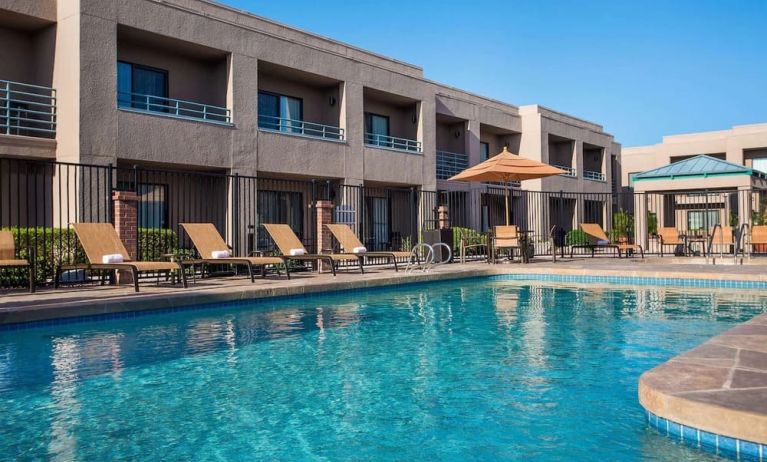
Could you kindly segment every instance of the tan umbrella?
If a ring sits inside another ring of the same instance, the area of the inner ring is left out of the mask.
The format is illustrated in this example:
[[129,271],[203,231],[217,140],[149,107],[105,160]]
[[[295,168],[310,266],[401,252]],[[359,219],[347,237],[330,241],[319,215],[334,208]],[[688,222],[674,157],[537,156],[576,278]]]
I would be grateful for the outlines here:
[[506,186],[505,194],[506,210],[506,223],[510,225],[509,183],[513,181],[521,181],[542,178],[562,174],[567,172],[553,166],[513,154],[504,147],[503,151],[499,154],[450,178],[451,181],[480,182],[503,182]]

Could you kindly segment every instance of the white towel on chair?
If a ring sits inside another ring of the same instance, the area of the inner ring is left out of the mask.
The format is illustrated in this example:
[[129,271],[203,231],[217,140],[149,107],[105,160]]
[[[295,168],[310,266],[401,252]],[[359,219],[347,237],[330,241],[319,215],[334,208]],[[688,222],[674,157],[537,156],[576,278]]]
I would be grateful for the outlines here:
[[352,253],[355,254],[363,254],[367,252],[367,251],[366,247],[362,246],[358,247],[354,247],[352,250]]
[[106,255],[102,255],[102,263],[105,264],[112,264],[123,263],[124,261],[124,257],[120,254],[110,254]]
[[291,256],[302,256],[306,254],[306,250],[304,249],[300,249],[296,248],[298,249],[290,249],[289,253],[290,255]]
[[597,243],[597,245],[606,245],[610,244],[610,241],[606,240],[598,240]]
[[227,258],[231,257],[231,252],[228,250],[221,250],[217,251],[212,251],[211,254],[211,258],[216,259],[220,259]]

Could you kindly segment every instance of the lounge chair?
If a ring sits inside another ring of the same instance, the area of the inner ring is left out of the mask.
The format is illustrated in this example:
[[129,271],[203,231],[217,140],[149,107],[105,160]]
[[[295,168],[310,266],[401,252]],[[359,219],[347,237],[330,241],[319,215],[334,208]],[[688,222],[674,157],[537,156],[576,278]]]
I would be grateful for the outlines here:
[[[715,226],[714,230],[709,238],[708,249],[708,254],[713,256],[714,248],[719,247],[723,247],[722,252],[729,254],[732,250],[734,248],[735,242],[733,230],[731,226]],[[726,252],[723,250],[726,249]]]
[[361,272],[364,273],[362,258],[358,255],[354,254],[309,254],[289,225],[283,224],[263,224],[264,227],[281,253],[284,260],[303,261],[313,261],[317,262],[324,261],[328,263],[334,276],[336,275],[336,263],[342,261],[357,261]]
[[135,293],[139,291],[139,282],[138,277],[140,273],[149,272],[169,273],[174,271],[179,273],[184,288],[187,288],[187,281],[181,265],[176,262],[155,262],[133,261],[111,223],[74,223],[72,225],[88,260],[87,265],[60,266],[56,268],[54,286],[58,287],[62,270],[72,268],[80,268],[88,270],[123,270],[132,272]]
[[508,249],[511,251],[510,255],[510,259],[513,260],[514,250],[519,250],[521,259],[523,250],[521,246],[519,228],[515,225],[508,225],[504,226],[495,226],[492,234],[490,238],[490,249],[489,262],[496,263],[498,255],[498,250],[503,249]]
[[675,250],[678,246],[682,246],[682,252],[686,254],[687,248],[686,238],[682,237],[676,228],[672,227],[662,227],[658,229],[658,234],[660,241],[660,254],[662,258],[664,255],[664,246],[674,246]]
[[182,223],[181,226],[186,232],[200,256],[200,261],[204,264],[220,264],[240,266],[246,266],[251,282],[255,282],[254,267],[260,267],[261,276],[265,278],[266,272],[267,265],[284,265],[287,279],[290,279],[288,268],[284,260],[280,257],[253,256],[247,257],[239,257],[231,256],[231,250],[222,237],[216,228],[212,223]]
[[574,248],[586,248],[591,250],[592,257],[595,257],[595,250],[599,248],[611,248],[616,249],[619,259],[625,251],[627,258],[630,251],[639,251],[643,259],[644,255],[642,246],[637,244],[623,243],[612,243],[600,225],[596,223],[581,223],[580,228],[587,236],[589,243],[571,246],[570,256],[572,257]]
[[755,225],[750,228],[749,242],[746,244],[751,246],[751,252],[756,254],[754,246],[760,246],[760,251],[767,247],[767,225]]
[[340,245],[344,253],[361,257],[361,259],[370,258],[387,258],[389,262],[393,263],[396,272],[398,271],[397,258],[402,258],[409,259],[412,253],[408,251],[367,251],[352,230],[348,225],[342,224],[326,224],[327,227]]
[[[13,235],[11,231],[0,231],[0,269],[13,268],[28,268],[29,293],[35,293],[35,287],[34,260],[32,264],[26,259],[20,259],[16,257],[16,250]],[[34,251],[27,252],[31,259],[34,259]]]

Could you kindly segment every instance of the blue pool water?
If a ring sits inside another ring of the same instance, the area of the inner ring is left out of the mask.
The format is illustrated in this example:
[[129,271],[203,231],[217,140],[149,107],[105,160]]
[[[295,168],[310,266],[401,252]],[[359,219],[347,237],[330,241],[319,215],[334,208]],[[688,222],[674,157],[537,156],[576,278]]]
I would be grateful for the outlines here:
[[0,460],[172,460],[401,461],[541,460],[678,461],[719,460],[658,435],[648,428],[636,395],[639,374],[729,327],[767,309],[767,297],[750,292],[695,289],[584,287],[475,279],[386,290],[332,294],[170,314],[0,332]]

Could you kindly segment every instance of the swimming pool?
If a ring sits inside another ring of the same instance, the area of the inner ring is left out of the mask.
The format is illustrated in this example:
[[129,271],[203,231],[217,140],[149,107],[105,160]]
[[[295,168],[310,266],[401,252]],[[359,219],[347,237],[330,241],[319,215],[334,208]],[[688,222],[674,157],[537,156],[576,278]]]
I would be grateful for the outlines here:
[[473,279],[373,291],[338,293],[119,320],[60,325],[0,333],[0,460],[413,460],[610,460],[614,461],[719,460],[713,456],[677,444],[649,429],[635,392],[640,373],[767,309],[767,298],[754,292],[698,289],[599,287],[485,279]]

